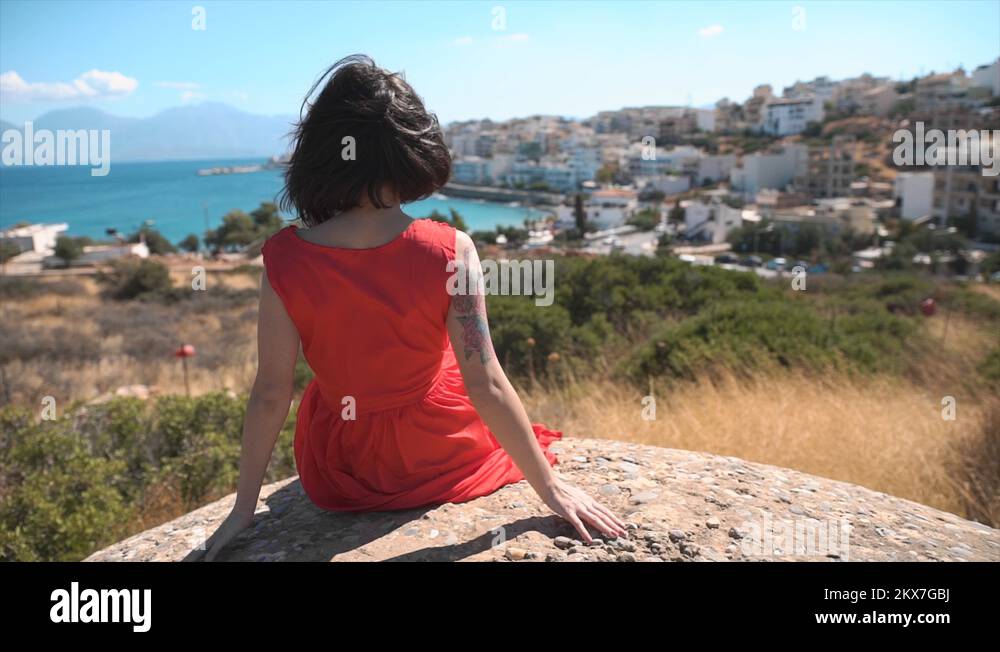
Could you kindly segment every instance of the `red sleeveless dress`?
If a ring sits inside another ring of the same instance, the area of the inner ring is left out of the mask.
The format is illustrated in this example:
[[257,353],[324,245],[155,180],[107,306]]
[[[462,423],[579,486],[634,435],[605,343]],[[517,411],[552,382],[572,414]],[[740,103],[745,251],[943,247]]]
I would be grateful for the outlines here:
[[[316,375],[305,390],[297,414],[293,453],[303,490],[318,507],[334,511],[389,510],[471,500],[524,477],[479,417],[467,394],[445,325],[451,298],[447,291],[448,263],[455,256],[455,230],[449,225],[428,219],[416,219],[395,239],[383,245],[364,249],[335,248],[308,242],[297,235],[295,226],[286,227],[266,241],[262,252],[268,278],[299,332],[305,358]],[[551,465],[558,461],[548,447],[563,434],[535,423],[532,428]],[[353,398],[354,418],[348,413]]]

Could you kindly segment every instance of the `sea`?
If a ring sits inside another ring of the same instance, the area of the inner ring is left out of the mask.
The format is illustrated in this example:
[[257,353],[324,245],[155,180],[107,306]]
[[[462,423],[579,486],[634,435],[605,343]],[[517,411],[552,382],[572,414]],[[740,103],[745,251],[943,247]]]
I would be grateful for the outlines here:
[[[218,160],[113,163],[107,176],[91,176],[89,166],[40,166],[0,167],[0,229],[20,222],[41,223],[68,223],[68,235],[105,239],[109,228],[128,235],[147,223],[174,243],[193,233],[201,237],[206,230],[217,227],[227,212],[237,209],[249,212],[264,202],[275,200],[282,187],[281,171],[274,169],[246,173],[199,176],[200,169],[263,164],[264,159],[228,159]],[[538,210],[518,205],[454,198],[439,195],[406,205],[403,210],[412,217],[425,217],[435,210],[448,216],[451,208],[459,213],[471,230],[491,230],[497,226],[522,226],[525,220],[540,217]]]

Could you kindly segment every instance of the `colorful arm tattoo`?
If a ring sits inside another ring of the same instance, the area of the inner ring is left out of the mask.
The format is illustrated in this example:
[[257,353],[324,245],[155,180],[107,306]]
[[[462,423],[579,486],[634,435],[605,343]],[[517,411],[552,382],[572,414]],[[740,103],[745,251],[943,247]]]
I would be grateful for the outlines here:
[[466,360],[477,354],[484,365],[492,358],[492,344],[487,322],[486,313],[485,295],[479,282],[479,275],[471,271],[469,251],[467,249],[463,255],[464,272],[466,276],[465,293],[459,292],[452,299],[457,319],[462,326],[462,343]]

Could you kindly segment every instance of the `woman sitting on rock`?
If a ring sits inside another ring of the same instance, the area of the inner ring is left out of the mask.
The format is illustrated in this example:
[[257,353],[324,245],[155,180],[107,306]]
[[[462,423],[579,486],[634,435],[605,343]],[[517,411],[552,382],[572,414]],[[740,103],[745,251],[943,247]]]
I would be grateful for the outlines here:
[[368,57],[352,56],[337,63],[309,90],[285,177],[282,207],[296,214],[304,227],[287,226],[264,245],[258,332],[258,370],[247,405],[237,497],[232,512],[208,540],[203,558],[210,560],[252,520],[268,461],[290,406],[298,347],[315,374],[298,407],[293,453],[303,490],[319,508],[336,511],[394,510],[475,499],[524,478],[554,512],[571,523],[589,543],[588,524],[610,538],[624,535],[624,523],[606,507],[556,475],[551,467],[558,460],[548,448],[562,433],[530,422],[520,400],[496,358],[489,333],[477,251],[469,236],[442,222],[408,217],[400,206],[431,195],[449,180],[451,159],[437,120],[402,77],[378,68]]

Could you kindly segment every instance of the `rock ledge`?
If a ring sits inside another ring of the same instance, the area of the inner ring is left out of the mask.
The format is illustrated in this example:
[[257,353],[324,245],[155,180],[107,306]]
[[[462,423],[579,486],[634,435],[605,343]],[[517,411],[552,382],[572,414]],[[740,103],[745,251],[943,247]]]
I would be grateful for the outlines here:
[[[218,559],[236,561],[524,561],[772,561],[815,560],[838,561],[1000,561],[1000,531],[926,506],[853,485],[735,458],[616,441],[566,438],[552,447],[560,457],[559,474],[596,495],[630,522],[629,537],[586,546],[575,540],[574,529],[550,512],[524,481],[470,502],[394,512],[355,514],[325,512],[311,504],[295,477],[263,487],[254,525],[231,543]],[[198,545],[227,515],[235,498],[233,494],[160,526],[141,533],[91,555],[86,561],[179,561]]]

